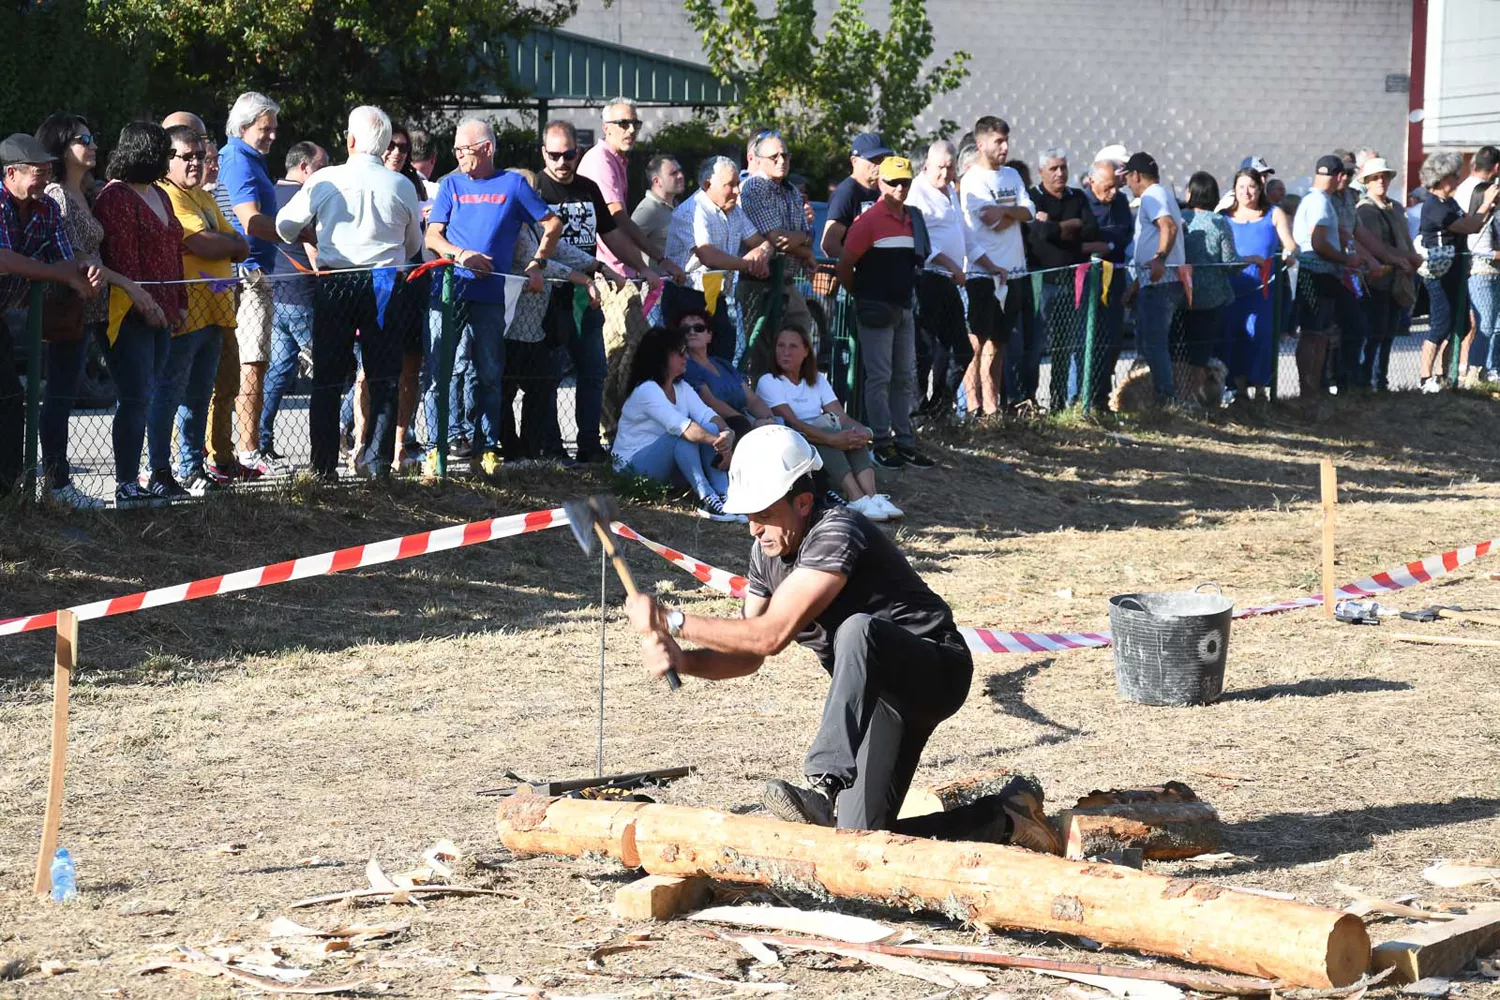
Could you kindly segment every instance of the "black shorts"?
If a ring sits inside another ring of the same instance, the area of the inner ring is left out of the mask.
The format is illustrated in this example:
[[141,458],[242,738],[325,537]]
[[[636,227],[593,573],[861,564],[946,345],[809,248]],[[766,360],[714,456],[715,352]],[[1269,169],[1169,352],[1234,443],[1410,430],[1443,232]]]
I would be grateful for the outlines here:
[[1300,331],[1304,333],[1327,333],[1336,326],[1339,296],[1347,291],[1336,274],[1309,271],[1303,266],[1298,274],[1296,315]]
[[[986,276],[969,278],[966,283],[969,331],[980,342],[993,341],[1005,346],[1014,323],[1014,310],[1002,308],[997,298],[994,279]],[[1008,304],[1013,293],[1007,293]]]

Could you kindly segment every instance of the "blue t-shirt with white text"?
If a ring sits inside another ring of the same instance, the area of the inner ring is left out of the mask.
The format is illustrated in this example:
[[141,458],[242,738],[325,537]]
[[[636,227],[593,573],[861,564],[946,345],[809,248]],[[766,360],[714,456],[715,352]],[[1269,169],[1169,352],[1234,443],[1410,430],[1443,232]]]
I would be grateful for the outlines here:
[[[520,226],[525,221],[540,222],[551,210],[522,176],[502,170],[488,178],[478,179],[456,172],[443,177],[433,202],[428,223],[445,226],[444,237],[457,247],[485,254],[492,259],[496,275],[509,272]],[[504,281],[500,278],[477,277],[469,269],[455,268],[455,294],[470,301],[500,303],[504,302]],[[441,296],[441,281],[433,281],[433,297]]]

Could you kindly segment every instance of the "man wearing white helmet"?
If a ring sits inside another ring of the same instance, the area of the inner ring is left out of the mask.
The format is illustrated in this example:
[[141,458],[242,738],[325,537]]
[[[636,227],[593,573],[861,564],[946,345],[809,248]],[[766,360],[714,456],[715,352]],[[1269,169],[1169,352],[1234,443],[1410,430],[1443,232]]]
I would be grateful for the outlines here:
[[[944,826],[908,828],[895,820],[929,736],[965,701],[972,677],[972,657],[946,603],[929,589],[890,539],[859,512],[823,504],[812,475],[822,464],[816,449],[789,427],[768,426],[754,429],[739,442],[732,460],[725,509],[747,515],[753,538],[742,619],[693,617],[640,594],[626,602],[631,622],[643,636],[643,655],[648,669],[659,677],[674,667],[680,675],[720,681],[749,675],[795,640],[814,652],[832,679],[819,730],[805,758],[806,787],[775,779],[765,785],[765,806],[782,820],[830,826],[942,835]],[[1043,815],[1041,790],[1034,782],[1021,778],[980,809],[987,838],[1060,854],[1061,843]],[[683,650],[678,640],[687,640],[699,648]]]

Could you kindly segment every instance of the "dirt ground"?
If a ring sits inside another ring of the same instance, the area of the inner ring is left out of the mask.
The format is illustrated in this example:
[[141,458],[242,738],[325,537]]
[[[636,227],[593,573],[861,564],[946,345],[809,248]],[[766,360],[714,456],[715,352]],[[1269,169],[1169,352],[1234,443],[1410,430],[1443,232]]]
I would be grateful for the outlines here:
[[[51,633],[0,639],[0,996],[226,997],[249,988],[175,971],[143,976],[137,970],[180,947],[258,949],[278,916],[325,928],[351,923],[410,923],[389,941],[335,954],[294,952],[313,983],[358,980],[365,994],[420,998],[483,990],[476,972],[515,976],[558,995],[716,997],[738,989],[685,974],[744,980],[747,956],[676,923],[629,929],[610,915],[612,892],[634,876],[603,860],[512,859],[497,841],[493,799],[476,794],[521,776],[560,779],[594,774],[599,681],[599,570],[564,528],[386,566],[83,624],[61,842],[77,859],[82,899],[69,907],[35,901],[30,892],[45,794],[50,713]],[[931,741],[917,784],[1002,767],[1035,772],[1056,810],[1092,789],[1184,780],[1221,811],[1229,860],[1147,866],[1342,907],[1341,882],[1387,898],[1416,893],[1425,905],[1500,899],[1494,885],[1441,891],[1420,876],[1431,860],[1500,855],[1500,650],[1409,645],[1305,611],[1235,623],[1223,700],[1205,708],[1149,708],[1117,698],[1110,650],[978,657],[970,699]],[[1274,411],[1121,427],[1018,425],[934,431],[938,470],[889,475],[889,493],[910,515],[895,536],[962,624],[1051,631],[1104,629],[1108,594],[1217,582],[1242,607],[1318,588],[1318,458],[1339,463],[1338,568],[1341,582],[1500,533],[1500,437],[1492,398],[1410,395],[1344,404],[1316,433]],[[319,492],[307,487],[167,511],[105,516],[5,511],[0,540],[0,614],[26,614],[461,521],[554,505],[594,487],[575,473],[513,472],[498,488],[467,485]],[[691,764],[698,772],[660,793],[663,801],[751,812],[766,777],[797,777],[827,683],[811,655],[793,647],[751,678],[666,692],[641,672],[610,580],[603,768],[608,772]],[[363,886],[372,855],[391,873],[409,868],[441,837],[463,849],[462,879],[515,894],[429,900],[425,909],[385,906],[287,908],[301,897]],[[802,996],[910,998],[949,994],[931,984],[858,965],[800,956],[753,974]],[[1134,965],[1152,960],[1058,935],[979,932],[940,917],[847,907],[936,942],[980,942],[1008,951]],[[744,530],[664,507],[625,510],[624,519],[650,536],[737,572],[749,551]],[[1499,560],[1481,560],[1391,603],[1500,607]],[[735,607],[637,545],[627,553],[641,581],[697,613],[730,615]],[[989,973],[992,986],[951,995],[1053,995],[1076,986],[1019,972]],[[591,948],[629,930],[651,930],[649,946],[588,962]],[[1445,622],[1404,628],[1436,635],[1500,636],[1500,630]],[[1457,996],[1496,996],[1496,987],[1470,977]],[[51,959],[73,970],[48,978],[37,967]],[[1377,940],[1401,926],[1372,924]]]

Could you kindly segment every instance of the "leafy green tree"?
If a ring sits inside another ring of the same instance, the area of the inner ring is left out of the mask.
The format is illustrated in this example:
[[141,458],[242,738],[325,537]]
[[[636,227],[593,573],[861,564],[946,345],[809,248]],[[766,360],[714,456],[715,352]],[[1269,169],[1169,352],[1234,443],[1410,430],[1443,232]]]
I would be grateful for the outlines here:
[[55,111],[84,115],[102,132],[136,115],[144,99],[147,75],[145,66],[116,38],[88,18],[89,0],[50,0],[44,3],[0,4],[0,72],[0,135],[34,132],[44,118]]
[[[791,138],[811,142],[817,137],[840,149],[858,131],[873,127],[891,144],[904,148],[920,140],[914,122],[936,97],[956,90],[968,76],[968,53],[958,50],[932,67],[924,69],[933,54],[933,35],[924,0],[890,0],[890,26],[882,33],[867,22],[863,0],[840,0],[822,37],[817,34],[815,0],[777,0],[769,16],[762,16],[754,0],[684,0],[685,7],[702,39],[709,66],[722,80],[739,82],[743,101],[723,114],[723,124],[741,132],[772,123]],[[950,134],[957,124],[945,118],[927,137]]]

